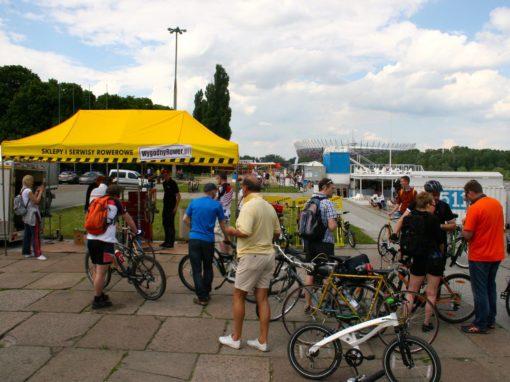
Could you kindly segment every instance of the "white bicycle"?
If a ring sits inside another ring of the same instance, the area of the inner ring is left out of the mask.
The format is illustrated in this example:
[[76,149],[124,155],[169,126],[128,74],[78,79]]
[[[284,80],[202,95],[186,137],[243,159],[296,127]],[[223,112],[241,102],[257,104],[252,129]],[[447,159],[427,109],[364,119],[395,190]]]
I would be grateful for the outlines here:
[[[385,376],[391,381],[416,381],[439,382],[441,377],[441,366],[439,357],[431,345],[419,338],[407,335],[407,302],[388,298],[386,302],[397,310],[388,315],[358,324],[335,333],[330,328],[317,324],[305,325],[294,332],[288,344],[288,356],[292,366],[301,376],[311,379],[323,379],[334,373],[341,363],[342,358],[346,359],[347,364],[353,368],[356,374],[354,381],[363,381],[365,376],[359,376],[357,368],[366,360],[374,360],[374,355],[366,356],[360,351],[359,346],[386,328],[394,327],[396,338],[385,347],[382,363]],[[341,342],[346,343],[350,348],[343,354]],[[367,334],[361,336],[360,332],[373,327]]]

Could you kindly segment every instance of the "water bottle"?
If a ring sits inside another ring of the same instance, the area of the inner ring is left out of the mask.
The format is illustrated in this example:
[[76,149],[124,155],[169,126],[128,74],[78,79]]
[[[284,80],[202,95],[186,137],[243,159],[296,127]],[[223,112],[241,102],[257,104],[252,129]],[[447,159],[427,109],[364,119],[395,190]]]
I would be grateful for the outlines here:
[[349,292],[345,291],[344,294],[347,299],[354,310],[357,310],[359,306],[359,303],[351,296]]
[[115,258],[116,258],[118,263],[120,264],[124,264],[125,260],[125,259],[121,251],[117,249],[116,251],[115,249]]

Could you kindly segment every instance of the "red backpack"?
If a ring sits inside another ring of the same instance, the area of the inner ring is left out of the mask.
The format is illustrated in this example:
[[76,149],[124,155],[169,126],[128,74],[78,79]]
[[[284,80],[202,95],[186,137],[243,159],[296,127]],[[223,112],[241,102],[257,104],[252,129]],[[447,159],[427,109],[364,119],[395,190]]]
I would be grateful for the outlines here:
[[99,235],[105,233],[108,226],[107,216],[108,214],[108,203],[111,198],[110,196],[103,196],[95,199],[90,203],[88,213],[86,217],[84,227],[89,234],[95,235]]

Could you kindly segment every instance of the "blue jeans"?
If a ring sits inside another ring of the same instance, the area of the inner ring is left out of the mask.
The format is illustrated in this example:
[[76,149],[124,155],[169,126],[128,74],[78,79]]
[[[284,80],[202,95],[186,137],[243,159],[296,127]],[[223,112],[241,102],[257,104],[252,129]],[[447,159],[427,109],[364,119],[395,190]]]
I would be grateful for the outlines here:
[[35,226],[31,226],[27,224],[24,224],[24,231],[23,242],[22,255],[31,255],[31,246],[33,249],[33,255],[36,257],[40,256],[42,252],[41,250],[40,229],[40,222],[39,218],[36,218],[36,222]]
[[500,262],[485,262],[469,261],[469,268],[475,308],[475,317],[473,324],[481,330],[486,330],[489,325],[494,325],[496,316],[497,309],[496,300],[497,302],[496,279],[496,275]]
[[189,255],[192,268],[195,290],[197,297],[201,300],[208,300],[211,289],[213,278],[213,272],[214,242],[210,242],[194,239],[189,239]]

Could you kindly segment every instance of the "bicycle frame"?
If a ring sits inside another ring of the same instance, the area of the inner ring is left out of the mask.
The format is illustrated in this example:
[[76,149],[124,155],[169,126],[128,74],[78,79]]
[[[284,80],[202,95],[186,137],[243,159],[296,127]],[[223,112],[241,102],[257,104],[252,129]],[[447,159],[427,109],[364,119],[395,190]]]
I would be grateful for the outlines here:
[[[342,341],[355,348],[359,348],[360,345],[376,335],[379,332],[386,328],[400,326],[399,320],[396,313],[390,313],[389,315],[361,323],[347,328],[327,337],[311,346],[308,351],[308,355],[311,355],[315,353],[322,347],[334,341],[338,340]],[[354,333],[370,327],[375,327],[370,332],[360,338],[352,335]]]

